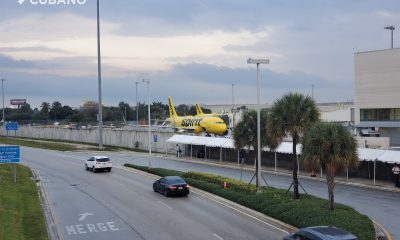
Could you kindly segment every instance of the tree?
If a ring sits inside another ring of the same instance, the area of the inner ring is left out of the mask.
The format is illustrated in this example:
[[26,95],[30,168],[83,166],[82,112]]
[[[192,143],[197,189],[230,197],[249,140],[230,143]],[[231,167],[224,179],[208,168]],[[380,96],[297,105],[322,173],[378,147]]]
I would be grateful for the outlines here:
[[312,170],[319,169],[323,166],[326,170],[329,200],[328,204],[328,208],[332,210],[334,209],[334,187],[335,185],[334,180],[335,172],[343,170],[347,168],[352,169],[356,168],[358,164],[357,144],[356,141],[349,131],[342,125],[335,123],[319,122],[315,124],[306,132],[302,142],[303,146],[302,154],[301,158],[307,169]]
[[190,110],[189,106],[188,106],[184,104],[181,104],[176,107],[176,111],[179,116],[185,116],[189,115],[190,111]]
[[49,114],[52,120],[63,119],[61,118],[62,116],[61,117],[62,108],[62,104],[58,101],[54,101],[52,104]]
[[314,101],[313,101],[311,97],[296,93],[288,93],[281,98],[275,101],[271,109],[270,120],[268,127],[269,136],[270,134],[280,142],[288,135],[292,136],[293,146],[293,151],[292,158],[294,199],[299,199],[298,182],[298,178],[297,174],[298,170],[296,146],[300,139],[301,135],[316,122],[319,120],[319,112]]
[[41,107],[41,108],[40,112],[44,114],[42,115],[48,115],[50,110],[50,103],[46,102],[42,102]]
[[98,104],[96,101],[92,101],[88,100],[90,101],[85,101],[82,107],[82,111],[84,116],[85,121],[93,121],[91,122],[97,121],[98,108]]
[[[234,129],[233,137],[235,144],[235,149],[241,149],[245,147],[252,147],[256,153],[258,148],[257,143],[257,113],[255,110],[251,110],[244,113],[242,120],[237,125]],[[262,149],[266,145],[271,149],[275,149],[278,145],[276,139],[266,133],[266,124],[260,124],[261,142],[260,144]],[[266,109],[260,112],[260,122],[263,123],[267,122],[268,116]],[[256,162],[256,172],[258,169],[258,162]],[[258,161],[258,159],[255,160]]]

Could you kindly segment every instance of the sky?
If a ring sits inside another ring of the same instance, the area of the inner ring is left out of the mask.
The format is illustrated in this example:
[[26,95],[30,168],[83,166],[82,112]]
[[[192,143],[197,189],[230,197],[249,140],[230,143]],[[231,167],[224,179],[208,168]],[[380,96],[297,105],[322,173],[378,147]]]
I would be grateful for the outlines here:
[[[396,0],[238,0],[100,0],[101,55],[102,69],[102,96],[104,105],[116,105],[122,100],[132,105],[136,104],[135,81],[139,81],[137,98],[142,102],[147,99],[147,88],[141,79],[149,79],[151,100],[165,102],[168,96],[172,96],[175,104],[230,104],[232,100],[232,84],[234,84],[234,100],[236,104],[256,103],[256,65],[247,64],[248,57],[270,59],[270,64],[260,66],[261,103],[271,103],[287,92],[299,92],[313,96],[317,102],[337,102],[353,100],[354,92],[354,53],[390,48],[390,32],[383,27],[390,25],[400,26],[400,1]],[[57,101],[77,108],[88,100],[98,101],[96,9],[96,0],[2,0],[0,10],[0,78],[6,79],[4,86],[6,106],[13,98],[24,98],[34,107],[39,107],[41,103]],[[396,29],[394,33],[394,47],[400,47],[400,35]]]

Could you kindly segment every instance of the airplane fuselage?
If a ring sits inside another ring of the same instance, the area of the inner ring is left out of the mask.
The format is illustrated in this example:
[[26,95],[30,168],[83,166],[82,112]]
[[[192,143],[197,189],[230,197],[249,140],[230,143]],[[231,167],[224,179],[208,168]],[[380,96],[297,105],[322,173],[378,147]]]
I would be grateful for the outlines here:
[[187,117],[181,117],[169,118],[167,119],[170,123],[174,127],[190,129],[195,133],[197,134],[202,132],[206,132],[210,134],[223,135],[227,134],[227,127],[225,123],[220,118],[214,117],[193,117],[189,116]]

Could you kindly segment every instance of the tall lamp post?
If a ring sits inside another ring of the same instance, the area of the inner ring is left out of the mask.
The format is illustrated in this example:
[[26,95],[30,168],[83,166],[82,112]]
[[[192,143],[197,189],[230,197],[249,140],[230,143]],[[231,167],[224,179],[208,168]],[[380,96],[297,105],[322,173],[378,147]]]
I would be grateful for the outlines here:
[[390,30],[391,32],[391,48],[393,48],[393,32],[395,29],[395,28],[392,24],[391,26],[387,26],[383,29]]
[[260,96],[259,75],[259,65],[262,64],[269,64],[269,60],[267,59],[255,59],[249,58],[247,61],[248,64],[256,64],[257,66],[257,169],[256,180],[257,192],[261,192],[261,146],[260,127]]
[[138,113],[139,109],[138,104],[138,86],[139,82],[135,82],[136,88],[136,125],[140,125],[138,123]]
[[100,19],[99,12],[99,0],[97,0],[97,38],[98,58],[98,107],[99,135],[99,148],[102,149],[103,147],[103,129],[102,110],[102,103],[101,84],[101,61],[100,42],[100,22],[99,17]]
[[234,127],[234,85],[236,85],[232,83],[232,130]]
[[148,79],[142,79],[143,84],[144,83],[147,83],[148,102],[148,135],[149,153],[149,168],[151,168],[151,127],[150,110],[150,91],[149,86],[150,80]]
[[3,123],[4,126],[5,124],[5,115],[4,100],[4,81],[6,81],[5,79],[1,79],[2,85],[2,95],[3,109],[2,113],[3,115],[2,119]]

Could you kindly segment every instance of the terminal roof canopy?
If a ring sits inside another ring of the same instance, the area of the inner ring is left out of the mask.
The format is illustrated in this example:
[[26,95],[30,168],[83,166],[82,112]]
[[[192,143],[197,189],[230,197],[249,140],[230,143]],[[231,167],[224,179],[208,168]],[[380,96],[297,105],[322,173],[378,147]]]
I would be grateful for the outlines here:
[[[234,149],[234,143],[233,139],[229,138],[224,138],[208,137],[200,136],[180,135],[176,134],[167,140],[167,142],[174,143],[178,144],[199,145],[210,147],[214,147],[229,148]],[[400,163],[400,151],[378,149],[364,148],[358,148],[359,160],[362,161],[378,161],[392,163]],[[279,153],[292,154],[292,142],[282,142],[275,151]],[[301,144],[297,144],[297,153],[301,155]],[[264,147],[263,151],[268,151],[270,150]]]

